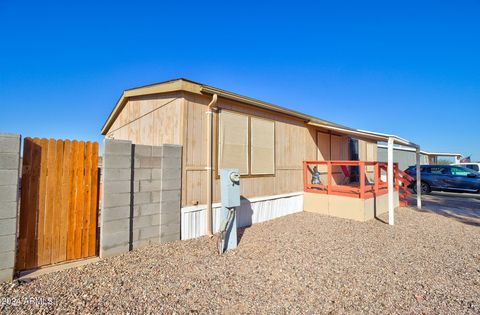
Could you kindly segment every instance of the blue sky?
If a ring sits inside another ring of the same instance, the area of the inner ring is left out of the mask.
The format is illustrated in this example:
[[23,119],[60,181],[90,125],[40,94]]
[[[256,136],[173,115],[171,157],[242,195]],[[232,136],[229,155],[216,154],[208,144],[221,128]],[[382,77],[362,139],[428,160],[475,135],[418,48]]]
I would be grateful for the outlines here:
[[101,140],[100,129],[119,96],[124,89],[179,77],[187,78],[273,103],[356,128],[396,134],[420,144],[427,151],[458,151],[480,161],[480,1],[373,1],[265,2],[255,2],[155,1],[76,1],[37,1],[33,2],[0,0],[0,102],[1,106],[0,131],[18,133],[28,136]]

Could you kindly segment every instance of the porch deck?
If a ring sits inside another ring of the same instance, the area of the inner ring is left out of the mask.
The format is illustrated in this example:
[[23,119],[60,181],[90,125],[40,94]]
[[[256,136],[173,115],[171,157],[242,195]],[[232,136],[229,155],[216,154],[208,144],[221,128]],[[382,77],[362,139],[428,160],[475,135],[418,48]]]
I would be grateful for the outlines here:
[[[381,213],[386,212],[388,207],[387,202],[388,184],[387,163],[372,161],[304,161],[304,211],[321,213],[339,217],[363,221],[371,219]],[[407,188],[413,178],[402,172],[395,162],[394,167],[394,202],[396,206],[404,205],[403,201],[410,194]]]

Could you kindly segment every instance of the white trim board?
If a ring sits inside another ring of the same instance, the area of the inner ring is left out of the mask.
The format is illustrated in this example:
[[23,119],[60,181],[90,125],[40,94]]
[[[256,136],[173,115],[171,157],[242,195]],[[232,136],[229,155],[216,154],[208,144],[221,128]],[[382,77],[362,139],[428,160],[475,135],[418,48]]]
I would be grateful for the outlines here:
[[[283,216],[303,211],[303,192],[296,192],[287,194],[259,197],[241,200],[241,205],[237,209],[237,226],[242,227],[249,226],[253,224],[270,220]],[[206,219],[206,205],[192,206],[181,208],[181,239],[184,240],[199,237],[207,234]],[[213,219],[213,229],[216,233],[219,229],[221,219],[220,215],[221,203],[215,203],[212,205]]]

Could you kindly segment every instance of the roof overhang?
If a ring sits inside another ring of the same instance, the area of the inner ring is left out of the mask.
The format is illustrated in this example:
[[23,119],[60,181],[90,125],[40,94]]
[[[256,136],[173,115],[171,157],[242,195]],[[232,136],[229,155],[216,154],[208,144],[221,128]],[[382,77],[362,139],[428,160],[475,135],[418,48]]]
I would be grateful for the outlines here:
[[265,109],[285,114],[302,119],[308,124],[314,126],[344,134],[375,141],[383,141],[387,142],[389,138],[393,138],[395,143],[413,147],[415,148],[420,147],[416,144],[397,136],[350,128],[345,126],[311,116],[282,107],[247,97],[213,87],[209,86],[202,86],[201,92],[207,94],[216,94],[220,97],[237,101]]
[[215,94],[219,97],[240,102],[270,111],[285,114],[297,118],[306,122],[314,121],[326,126],[336,127],[348,129],[348,127],[337,124],[311,116],[276,105],[234,93],[181,78],[136,88],[125,90],[117,102],[115,106],[101,130],[102,135],[106,134],[115,120],[126,104],[129,98],[139,96],[182,91],[203,95],[211,95]]
[[384,138],[384,140],[380,140],[387,143],[389,139],[393,139],[393,143],[415,148],[416,149],[420,149],[420,146],[406,139],[400,137],[396,135],[380,133],[376,132],[361,130],[358,131],[364,132],[370,134],[374,134]]
[[204,85],[201,89],[201,93],[211,95],[215,94],[219,97],[240,102],[246,104],[250,105],[267,110],[272,111],[290,116],[297,118],[306,122],[315,121],[323,125],[348,129],[348,127],[344,126],[328,121],[324,120],[311,116],[283,107],[248,97],[213,87]]
[[355,129],[311,116],[276,105],[220,89],[181,78],[168,81],[131,89],[124,91],[110,114],[101,130],[102,135],[106,134],[126,104],[129,98],[140,96],[182,91],[203,95],[211,95],[215,94],[219,97],[236,101],[274,112],[280,113],[303,120],[307,124],[329,130],[339,133],[373,141],[387,142],[389,138],[393,138],[394,143],[412,147],[419,148],[419,146],[409,141],[394,135],[391,135],[369,131]]
[[421,148],[416,144],[414,143],[402,138],[395,135],[386,134],[363,130],[349,128],[345,128],[333,126],[327,126],[317,122],[311,121],[307,124],[330,130],[335,132],[360,138],[365,139],[373,140],[379,142],[388,142],[389,138],[393,138],[394,143],[403,145],[415,148]]
[[367,133],[357,130],[349,128],[343,128],[334,126],[330,126],[317,122],[313,121],[309,121],[308,124],[313,126],[318,127],[341,134],[347,135],[360,138],[365,139],[376,141],[384,141],[386,140],[382,137],[372,134]]

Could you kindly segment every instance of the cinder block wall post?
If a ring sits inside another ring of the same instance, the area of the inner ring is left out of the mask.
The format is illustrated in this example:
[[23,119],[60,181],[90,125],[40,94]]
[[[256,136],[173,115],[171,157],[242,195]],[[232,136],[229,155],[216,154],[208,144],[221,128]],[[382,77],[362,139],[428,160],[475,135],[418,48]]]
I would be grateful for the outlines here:
[[103,189],[102,208],[100,214],[100,257],[116,255],[129,251],[130,229],[130,220],[133,210],[131,203],[131,187],[132,165],[132,145],[131,141],[110,140],[106,139],[104,142],[103,167],[102,175],[103,177]]
[[180,235],[181,215],[180,211],[181,205],[181,172],[182,150],[182,146],[165,144],[161,147],[162,153],[162,167],[160,171],[161,184],[160,199],[160,240],[162,243],[176,240],[180,240]]
[[106,139],[104,143],[103,170],[103,191],[102,208],[100,218],[100,256],[104,257],[124,253],[134,248],[146,245],[153,242],[166,242],[180,239],[180,223],[181,161],[182,147],[178,145],[164,145],[160,146],[134,145],[129,141],[112,140]]
[[20,159],[20,152],[21,136],[13,134],[0,134],[0,282],[10,281],[13,280],[16,251],[17,210],[18,204],[18,194]]
[[146,245],[152,242],[159,242],[160,211],[159,201],[160,187],[160,179],[154,176],[161,170],[162,163],[162,159],[159,153],[159,147],[146,145],[133,145],[133,149],[135,161],[132,180],[133,182],[133,203],[134,207],[133,228],[133,247],[135,248]]

